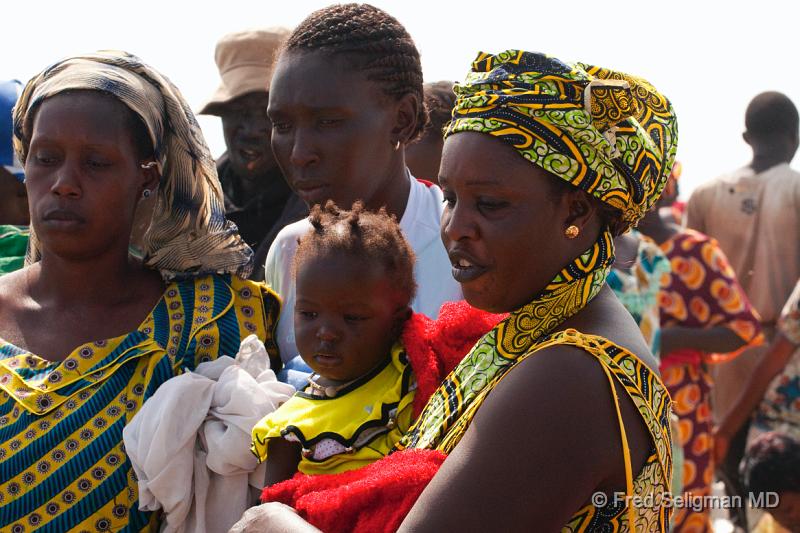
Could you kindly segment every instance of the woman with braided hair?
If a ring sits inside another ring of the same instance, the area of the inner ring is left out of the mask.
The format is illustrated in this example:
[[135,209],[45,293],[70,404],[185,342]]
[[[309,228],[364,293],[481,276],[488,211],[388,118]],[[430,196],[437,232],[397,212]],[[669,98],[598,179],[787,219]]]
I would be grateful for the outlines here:
[[[410,304],[414,311],[435,319],[443,302],[462,299],[460,288],[450,275],[450,263],[439,239],[440,218],[443,207],[442,192],[437,186],[414,179],[406,167],[405,147],[419,135],[426,123],[420,57],[412,39],[400,23],[382,10],[366,4],[332,5],[312,13],[290,35],[277,61],[271,85],[268,113],[273,125],[272,147],[287,182],[310,207],[332,200],[339,206],[349,206],[360,199],[367,210],[376,211],[383,207],[399,221],[400,228],[415,254],[415,280],[419,289]],[[295,293],[291,272],[298,239],[310,229],[309,221],[303,220],[285,227],[275,239],[266,259],[266,280],[284,299],[284,312],[278,326],[278,340],[282,358],[287,361],[297,356],[293,324]]]
[[[288,519],[297,532],[303,520],[324,531],[662,531],[667,531],[671,513],[668,503],[672,468],[669,396],[638,326],[605,283],[614,258],[613,237],[631,228],[657,200],[673,165],[677,141],[677,121],[670,102],[644,79],[585,64],[568,64],[545,54],[509,50],[496,55],[480,53],[465,81],[456,86],[457,101],[447,130],[439,178],[446,200],[441,235],[466,300],[479,310],[510,314],[478,341],[433,394],[413,426],[389,456],[359,470],[309,479],[300,476],[263,490],[262,501],[271,502],[249,510],[243,523],[257,524],[260,516],[278,528]],[[406,467],[426,459],[441,464],[433,477],[406,475]]]

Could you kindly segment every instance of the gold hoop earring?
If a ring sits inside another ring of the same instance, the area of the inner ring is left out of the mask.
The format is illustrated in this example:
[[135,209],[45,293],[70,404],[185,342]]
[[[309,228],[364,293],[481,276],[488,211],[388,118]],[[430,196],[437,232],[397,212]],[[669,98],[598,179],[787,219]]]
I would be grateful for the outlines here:
[[574,225],[570,225],[564,232],[565,236],[569,239],[573,239],[577,237],[580,233],[580,229],[576,226]]

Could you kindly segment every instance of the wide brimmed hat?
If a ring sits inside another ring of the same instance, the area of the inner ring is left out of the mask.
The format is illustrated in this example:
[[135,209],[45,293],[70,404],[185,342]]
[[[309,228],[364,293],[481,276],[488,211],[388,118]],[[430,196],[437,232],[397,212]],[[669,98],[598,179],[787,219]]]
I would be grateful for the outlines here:
[[233,100],[248,93],[263,91],[267,93],[272,78],[275,60],[278,50],[289,34],[289,30],[284,28],[272,28],[263,30],[250,30],[228,34],[221,39],[216,46],[215,57],[222,83],[209,101],[199,110],[199,114],[219,115],[222,107]]

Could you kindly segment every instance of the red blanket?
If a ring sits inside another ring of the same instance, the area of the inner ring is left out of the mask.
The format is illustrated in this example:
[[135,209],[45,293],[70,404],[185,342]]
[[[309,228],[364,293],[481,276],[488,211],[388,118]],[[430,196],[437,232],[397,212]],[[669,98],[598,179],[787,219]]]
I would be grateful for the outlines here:
[[417,381],[418,387],[414,402],[414,418],[418,416],[431,396],[442,382],[481,337],[489,331],[507,315],[492,314],[473,308],[464,301],[446,303],[442,305],[438,319],[434,321],[421,314],[414,314],[405,325],[401,338]]
[[374,463],[359,469],[336,474],[314,476],[298,474],[291,479],[263,489],[262,502],[280,502],[292,506],[305,520],[326,533],[345,532],[356,532],[371,533],[396,531],[419,496],[438,470],[445,458],[445,453],[432,450],[408,450],[394,453]]

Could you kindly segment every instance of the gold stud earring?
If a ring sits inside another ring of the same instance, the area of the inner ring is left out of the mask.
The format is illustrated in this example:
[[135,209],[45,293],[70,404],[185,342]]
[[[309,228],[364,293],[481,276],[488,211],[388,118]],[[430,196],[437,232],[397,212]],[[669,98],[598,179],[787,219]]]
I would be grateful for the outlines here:
[[565,231],[564,233],[567,238],[572,239],[576,238],[579,234],[580,233],[580,229],[576,226],[574,225],[570,225]]

